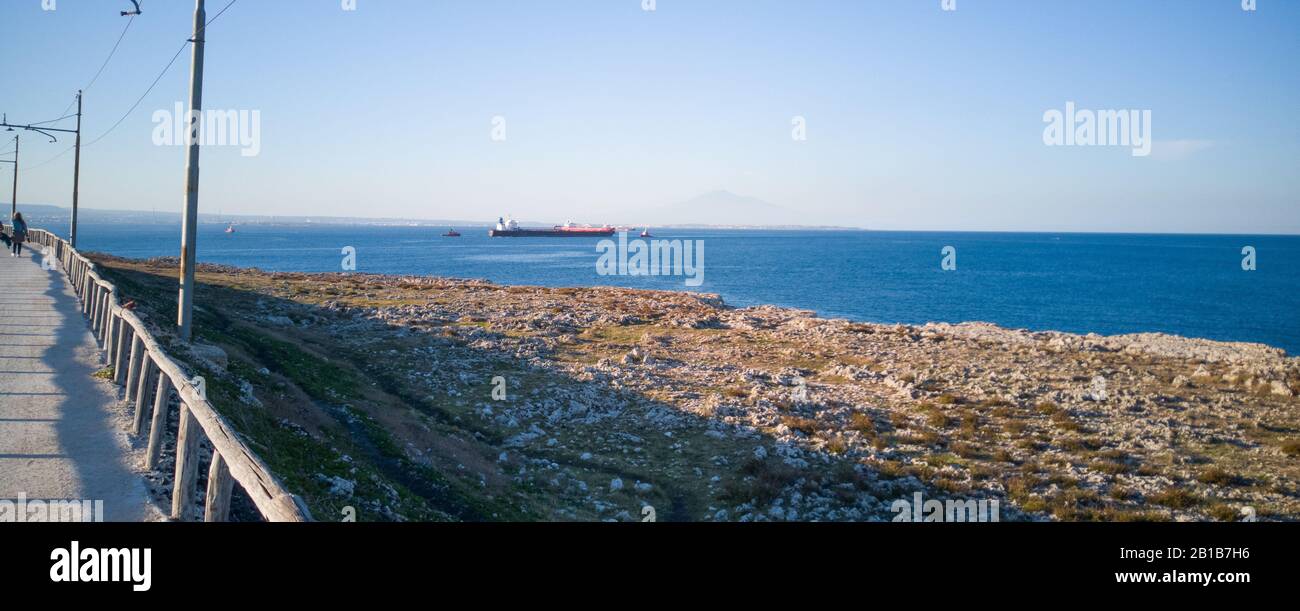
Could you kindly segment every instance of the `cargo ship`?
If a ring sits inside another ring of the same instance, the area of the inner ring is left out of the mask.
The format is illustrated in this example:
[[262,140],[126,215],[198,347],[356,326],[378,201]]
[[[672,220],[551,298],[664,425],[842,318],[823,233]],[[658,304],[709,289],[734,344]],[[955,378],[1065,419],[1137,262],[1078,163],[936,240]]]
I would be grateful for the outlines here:
[[616,232],[616,228],[608,226],[601,227],[579,226],[572,223],[567,223],[549,228],[522,228],[511,218],[499,218],[496,227],[488,232],[490,237],[602,237],[613,236]]

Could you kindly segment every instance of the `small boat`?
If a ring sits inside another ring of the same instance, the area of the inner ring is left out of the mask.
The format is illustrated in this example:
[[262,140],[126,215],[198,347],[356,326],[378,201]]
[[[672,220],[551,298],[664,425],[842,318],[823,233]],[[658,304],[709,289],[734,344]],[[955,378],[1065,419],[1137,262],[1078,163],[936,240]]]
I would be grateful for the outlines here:
[[649,229],[648,227],[639,234],[639,237],[644,238],[651,238],[653,237],[651,233],[650,234]]
[[442,233],[443,237],[461,237],[462,234],[458,232],[453,228],[449,228],[447,232],[443,234]]
[[233,225],[233,223],[230,223],[226,229],[223,231],[227,234],[232,234],[236,233],[236,231]]

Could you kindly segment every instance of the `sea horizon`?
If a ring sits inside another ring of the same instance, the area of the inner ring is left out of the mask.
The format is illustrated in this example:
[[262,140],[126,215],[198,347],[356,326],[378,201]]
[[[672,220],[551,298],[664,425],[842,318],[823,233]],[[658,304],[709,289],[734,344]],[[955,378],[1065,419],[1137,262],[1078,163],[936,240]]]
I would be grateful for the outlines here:
[[[635,228],[714,229],[733,231],[767,231],[772,230],[817,232],[834,231],[880,233],[998,234],[1030,234],[1152,236],[1203,236],[1248,237],[1257,236],[1300,237],[1300,232],[1224,232],[1136,230],[1100,230],[1006,229],[882,228],[854,226],[816,225],[729,225],[686,223],[669,223],[656,225],[609,223],[610,226]],[[262,225],[303,226],[344,224],[367,220],[373,226],[410,225],[425,227],[478,228],[488,229],[496,225],[496,220],[372,217],[229,214],[200,212],[197,225]],[[80,212],[79,224],[137,224],[144,223],[180,227],[181,212],[123,209],[82,208]],[[66,239],[71,218],[51,220],[49,213],[41,209],[39,214],[29,215],[37,226],[43,220],[48,226],[41,227]],[[53,208],[71,213],[71,208],[46,204],[19,204],[20,211],[26,207]],[[519,221],[523,224],[531,223],[541,226],[559,225],[564,221]],[[173,220],[141,218],[136,215],[165,216],[177,218]],[[101,215],[122,215],[120,219],[106,220]]]
[[[486,226],[462,225],[463,237],[445,238],[442,225],[356,225],[320,223],[235,223],[236,234],[225,234],[226,222],[204,222],[199,224],[198,262],[282,272],[353,272],[485,280],[504,285],[560,287],[610,286],[716,294],[735,308],[768,305],[813,311],[819,317],[887,324],[988,323],[1011,329],[1111,336],[1138,333],[1159,333],[1219,341],[1256,343],[1300,354],[1300,308],[1288,296],[1287,287],[1300,285],[1295,270],[1274,264],[1300,255],[1300,237],[1281,235],[1065,232],[752,229],[669,227],[652,229],[653,239],[701,242],[705,254],[701,285],[689,286],[678,276],[597,275],[598,254],[596,238],[487,238]],[[79,248],[133,259],[178,256],[180,223],[81,222]],[[1258,269],[1243,271],[1241,249],[1248,246],[1258,249]],[[355,270],[342,267],[347,247],[355,249]],[[955,248],[954,269],[944,270],[945,247]]]

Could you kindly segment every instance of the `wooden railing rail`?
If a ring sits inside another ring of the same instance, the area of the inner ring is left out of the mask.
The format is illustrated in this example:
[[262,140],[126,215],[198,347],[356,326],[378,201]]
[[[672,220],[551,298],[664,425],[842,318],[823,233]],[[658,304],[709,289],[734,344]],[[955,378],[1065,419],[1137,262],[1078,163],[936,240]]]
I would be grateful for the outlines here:
[[117,288],[99,275],[93,262],[76,251],[65,240],[43,229],[30,230],[28,240],[43,247],[43,256],[60,264],[78,297],[88,323],[114,371],[114,383],[124,386],[127,401],[135,406],[130,432],[134,435],[148,434],[146,469],[157,469],[173,391],[179,398],[179,428],[176,440],[176,462],[173,483],[171,517],[176,520],[191,520],[196,491],[200,441],[207,438],[213,449],[207,483],[204,521],[221,522],[228,520],[233,485],[238,483],[265,519],[274,522],[310,522],[310,513],[300,498],[287,491],[259,457],[241,440],[227,420],[215,410],[200,387],[170,358],[134,312],[121,306]]

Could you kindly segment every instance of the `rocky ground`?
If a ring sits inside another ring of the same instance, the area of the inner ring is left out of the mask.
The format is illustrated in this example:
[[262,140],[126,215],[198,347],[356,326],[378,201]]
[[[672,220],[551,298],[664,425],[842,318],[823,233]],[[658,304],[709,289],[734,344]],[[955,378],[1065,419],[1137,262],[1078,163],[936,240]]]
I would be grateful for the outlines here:
[[[1108,337],[1008,330],[985,324],[876,325],[818,318],[811,312],[772,307],[730,308],[713,295],[604,288],[577,289],[500,286],[478,281],[343,274],[289,274],[206,266],[200,268],[199,349],[172,348],[209,381],[209,395],[290,487],[305,497],[317,519],[342,519],[350,509],[372,520],[892,520],[897,499],[997,500],[1005,520],[1288,520],[1300,518],[1300,360],[1273,348],[1148,334]],[[98,259],[165,337],[175,301],[175,262]]]

